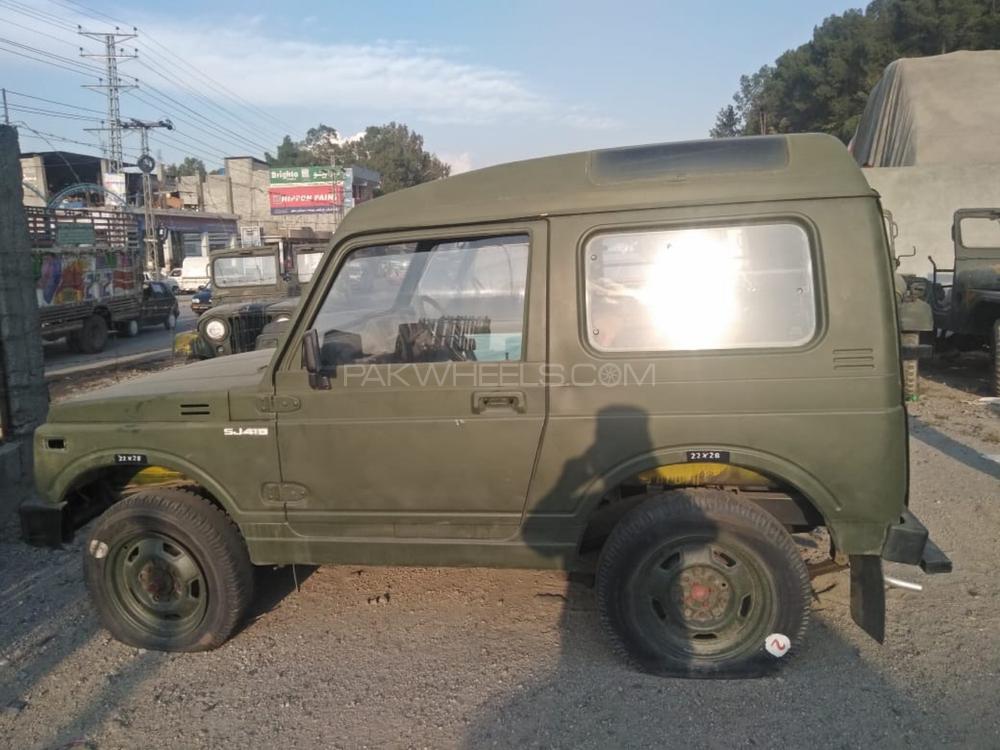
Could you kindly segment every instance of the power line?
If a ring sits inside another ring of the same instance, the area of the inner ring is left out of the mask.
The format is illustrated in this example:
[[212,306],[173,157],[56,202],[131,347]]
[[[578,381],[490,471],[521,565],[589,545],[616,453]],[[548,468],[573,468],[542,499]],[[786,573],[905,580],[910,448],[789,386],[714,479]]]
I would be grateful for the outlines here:
[[3,23],[20,28],[34,34],[40,35],[74,48],[79,46],[64,39],[32,27],[21,24],[6,18],[0,18]]
[[16,104],[8,104],[7,109],[24,113],[52,117],[89,122],[99,119],[92,116],[87,116],[74,113],[59,112],[59,111],[20,105]]
[[23,52],[7,49],[0,45],[0,51],[33,61],[49,65],[67,71],[81,75],[87,76],[94,75],[91,72],[50,61],[45,59],[37,58]]
[[[161,54],[165,54],[174,59],[193,74],[207,83],[209,87],[226,92],[227,98],[238,103],[244,108],[266,118],[275,123],[281,128],[288,132],[294,132],[296,128],[263,109],[251,103],[218,81],[209,77],[206,73],[172,51],[168,46],[163,44],[153,37],[144,27],[141,31],[143,40],[152,44],[161,50]],[[82,13],[96,20],[104,20],[126,25],[124,21],[112,17],[74,0],[52,0],[63,7]]]
[[103,116],[105,112],[91,108],[59,101],[15,91],[10,89],[6,89],[7,93],[21,97],[39,101],[64,107],[83,111],[92,112]]
[[4,7],[22,15],[38,20],[56,27],[75,32],[76,29],[70,24],[62,20],[59,16],[27,6],[21,3],[10,0],[0,0],[0,7]]
[[[11,51],[22,56],[28,56],[28,53],[57,61],[57,63],[48,63],[51,64],[58,64],[57,67],[62,66],[70,66],[76,69],[72,72],[83,72],[93,74],[102,73],[101,69],[75,59],[69,58],[9,39],[0,36],[0,43],[22,50],[20,53],[15,50]],[[42,62],[46,62],[46,60],[36,60]]]

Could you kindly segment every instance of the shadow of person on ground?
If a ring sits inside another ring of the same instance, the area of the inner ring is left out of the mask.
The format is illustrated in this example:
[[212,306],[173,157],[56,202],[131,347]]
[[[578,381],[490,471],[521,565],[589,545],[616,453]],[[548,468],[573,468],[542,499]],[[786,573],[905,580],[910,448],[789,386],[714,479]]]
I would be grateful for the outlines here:
[[971,468],[996,479],[1000,480],[1000,463],[985,456],[978,451],[958,441],[924,422],[918,418],[910,416],[910,434],[916,439],[941,452],[953,459]]
[[[701,681],[659,677],[638,672],[613,653],[602,630],[595,591],[571,578],[558,619],[561,649],[548,673],[523,681],[497,701],[484,705],[471,721],[461,744],[469,748],[496,747],[666,747],[801,746],[814,743],[818,735],[838,739],[842,744],[864,746],[895,736],[903,743],[945,736],[941,724],[927,721],[920,709],[864,661],[859,651],[823,619],[811,626],[806,646],[776,679]],[[560,517],[566,523],[566,508],[574,506],[590,482],[608,467],[608,455],[637,455],[654,450],[646,412],[622,405],[601,410],[592,443],[584,452],[567,462],[553,487],[525,519],[525,535],[542,554],[561,554],[540,543]],[[828,711],[816,711],[824,696],[835,696]],[[819,726],[800,718],[820,714]]]

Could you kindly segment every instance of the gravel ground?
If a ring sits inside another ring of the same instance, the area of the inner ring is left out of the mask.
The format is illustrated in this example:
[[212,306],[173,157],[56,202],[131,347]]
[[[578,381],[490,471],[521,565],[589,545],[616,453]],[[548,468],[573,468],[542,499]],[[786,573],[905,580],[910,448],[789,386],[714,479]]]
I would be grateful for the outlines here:
[[814,615],[805,649],[777,676],[761,680],[705,682],[656,679],[627,670],[609,653],[599,630],[592,591],[550,572],[330,567],[298,570],[298,592],[289,569],[260,571],[256,612],[240,635],[214,653],[171,656],[124,647],[99,629],[85,599],[78,543],[59,551],[32,549],[17,542],[12,526],[0,534],[0,746],[15,748],[233,747],[334,748],[385,747],[851,747],[1000,747],[1000,591],[992,557],[1000,547],[1000,463],[986,457],[1000,454],[1000,410],[977,400],[985,384],[980,375],[943,367],[931,371],[922,400],[912,407],[912,505],[957,567],[951,576],[926,577],[917,569],[887,564],[887,571],[925,584],[923,593],[889,590],[887,642],[880,648],[850,622],[846,571],[816,577]]

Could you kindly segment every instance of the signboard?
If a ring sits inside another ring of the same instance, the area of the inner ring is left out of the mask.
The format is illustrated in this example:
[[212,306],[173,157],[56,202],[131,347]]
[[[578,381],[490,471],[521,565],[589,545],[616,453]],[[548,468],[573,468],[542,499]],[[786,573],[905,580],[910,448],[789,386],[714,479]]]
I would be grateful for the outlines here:
[[96,235],[95,230],[92,224],[61,223],[57,223],[56,228],[56,244],[65,246],[72,245],[91,245],[95,244]]
[[[329,213],[345,206],[345,194],[350,195],[350,186],[345,191],[345,181],[350,185],[349,179],[342,168],[324,166],[274,168],[270,169],[270,184],[269,189],[270,213],[274,215],[312,213]],[[352,200],[347,206],[354,205]]]
[[105,196],[105,205],[118,207],[124,205],[127,191],[126,184],[126,177],[125,173],[105,173],[103,176],[103,186],[105,190],[112,194],[112,196]]
[[261,226],[249,227],[240,227],[240,243],[242,247],[257,247],[262,245]]

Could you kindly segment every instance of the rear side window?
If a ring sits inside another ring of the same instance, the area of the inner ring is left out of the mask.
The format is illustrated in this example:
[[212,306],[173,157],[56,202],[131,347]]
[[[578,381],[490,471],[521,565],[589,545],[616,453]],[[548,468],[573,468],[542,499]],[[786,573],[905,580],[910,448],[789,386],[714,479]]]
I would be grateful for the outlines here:
[[585,249],[586,323],[589,342],[595,349],[608,352],[676,351],[792,347],[807,343],[816,331],[816,306],[813,264],[808,235],[799,225],[787,223],[605,233],[590,238]]

